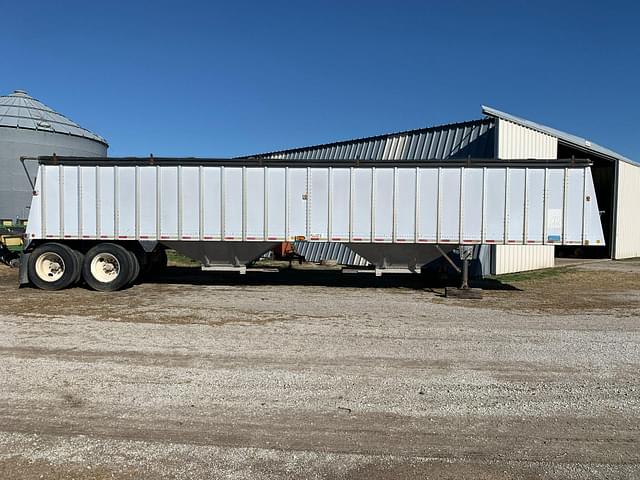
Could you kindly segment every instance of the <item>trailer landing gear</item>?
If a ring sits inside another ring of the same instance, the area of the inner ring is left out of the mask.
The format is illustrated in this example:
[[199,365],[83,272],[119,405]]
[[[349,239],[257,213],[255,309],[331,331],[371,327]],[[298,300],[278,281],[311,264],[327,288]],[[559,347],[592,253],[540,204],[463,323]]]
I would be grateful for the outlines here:
[[[472,258],[473,254],[473,246],[461,246],[459,248],[459,253],[462,264],[462,270],[456,268],[461,274],[461,286],[458,288],[447,287],[445,290],[445,296],[447,297],[467,299],[482,299],[482,289],[469,287],[469,262]],[[447,258],[453,265],[453,262],[447,257]]]

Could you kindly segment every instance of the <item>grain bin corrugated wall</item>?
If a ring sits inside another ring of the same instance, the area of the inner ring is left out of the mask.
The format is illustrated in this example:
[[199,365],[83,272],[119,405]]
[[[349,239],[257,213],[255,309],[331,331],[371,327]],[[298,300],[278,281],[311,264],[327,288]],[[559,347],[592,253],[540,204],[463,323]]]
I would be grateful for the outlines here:
[[106,156],[108,145],[105,139],[87,130],[22,91],[18,90],[10,95],[0,97],[0,220],[26,219],[32,195],[31,187],[19,159],[22,156],[58,155],[67,156]]

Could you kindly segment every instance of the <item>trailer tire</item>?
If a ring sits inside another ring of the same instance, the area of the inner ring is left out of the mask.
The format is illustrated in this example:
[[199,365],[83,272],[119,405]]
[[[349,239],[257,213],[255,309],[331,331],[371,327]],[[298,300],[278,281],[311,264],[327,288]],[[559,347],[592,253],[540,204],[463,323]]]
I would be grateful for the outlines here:
[[76,277],[73,282],[73,285],[77,285],[82,279],[82,268],[84,261],[84,254],[81,252],[77,250],[73,250],[73,251],[77,258],[79,267],[77,271]]
[[115,291],[127,286],[132,275],[133,267],[129,251],[119,245],[111,243],[101,243],[90,249],[85,256],[82,271],[82,275],[86,283],[93,289],[99,291]]
[[57,243],[46,243],[36,248],[30,255],[27,267],[29,281],[38,288],[51,291],[60,290],[68,287],[74,284],[78,278],[78,274],[81,270],[81,264],[77,255],[72,249],[65,245]]
[[133,251],[127,250],[130,257],[130,263],[131,267],[130,276],[127,285],[133,285],[137,281],[140,274],[140,263],[137,256]]

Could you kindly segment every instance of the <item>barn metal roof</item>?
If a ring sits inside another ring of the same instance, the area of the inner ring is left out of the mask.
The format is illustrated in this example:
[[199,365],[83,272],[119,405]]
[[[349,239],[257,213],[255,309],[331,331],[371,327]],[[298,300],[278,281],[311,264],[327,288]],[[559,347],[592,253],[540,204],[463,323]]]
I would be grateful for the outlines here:
[[560,141],[571,146],[587,152],[591,152],[609,159],[623,161],[640,167],[639,163],[605,147],[599,145],[584,138],[568,133],[509,114],[487,106],[482,105],[482,113],[490,118],[497,118],[509,121],[534,130],[556,137]]
[[303,159],[386,160],[398,160],[411,159],[415,160],[456,159],[469,157],[478,158],[492,158],[494,153],[494,136],[491,132],[495,120],[487,118],[472,121],[399,132],[311,146],[271,152],[256,155],[252,157],[273,158],[290,160]]
[[42,131],[81,137],[96,141],[108,146],[107,141],[102,137],[80,126],[66,117],[56,112],[36,99],[30,96],[24,90],[15,90],[12,94],[5,96],[0,96],[0,127],[8,127]]

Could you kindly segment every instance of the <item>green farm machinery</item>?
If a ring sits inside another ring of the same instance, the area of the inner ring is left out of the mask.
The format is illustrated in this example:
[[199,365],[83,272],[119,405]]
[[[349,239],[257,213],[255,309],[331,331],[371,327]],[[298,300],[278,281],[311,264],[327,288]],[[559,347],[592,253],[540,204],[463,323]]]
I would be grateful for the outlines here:
[[6,221],[0,221],[0,261],[10,266],[15,267],[19,265],[20,254],[23,247],[23,237],[25,230],[25,223],[19,223],[17,224],[13,222],[4,220]]

